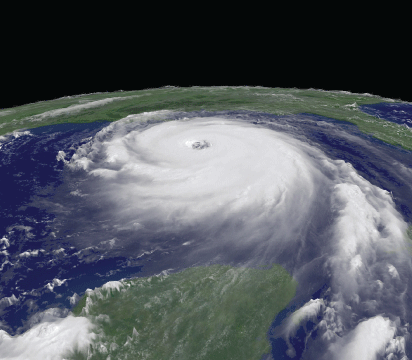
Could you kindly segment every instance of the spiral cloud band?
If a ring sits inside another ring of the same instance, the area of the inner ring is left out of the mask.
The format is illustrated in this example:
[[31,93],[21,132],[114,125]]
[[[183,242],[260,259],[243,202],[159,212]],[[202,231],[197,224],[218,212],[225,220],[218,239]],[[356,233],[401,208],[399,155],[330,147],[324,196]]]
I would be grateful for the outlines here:
[[132,132],[122,137],[100,144],[99,153],[104,153],[105,158],[98,162],[82,157],[74,157],[74,164],[79,164],[93,175],[101,177],[116,185],[108,194],[121,215],[122,219],[128,218],[131,224],[145,226],[156,218],[156,225],[160,222],[169,230],[196,223],[205,219],[214,217],[217,212],[222,221],[235,214],[240,217],[252,208],[256,211],[253,219],[249,218],[247,228],[253,223],[272,222],[274,218],[281,218],[293,213],[299,216],[297,208],[306,209],[309,205],[314,192],[314,170],[307,155],[289,143],[285,136],[237,122],[212,119],[198,121],[174,121],[155,126],[142,132]]
[[[92,247],[110,241],[112,252],[138,256],[156,251],[163,254],[158,266],[168,267],[167,253],[180,258],[182,267],[217,262],[251,266],[273,262],[283,265],[299,282],[298,297],[306,298],[324,284],[329,286],[325,296],[308,302],[280,324],[273,335],[287,342],[289,357],[297,354],[292,339],[297,330],[309,321],[315,324],[318,335],[312,347],[326,349],[325,358],[342,359],[356,358],[375,359],[378,355],[393,359],[405,357],[405,346],[409,333],[406,321],[410,316],[406,295],[411,268],[406,236],[407,224],[397,210],[389,193],[373,185],[359,175],[348,162],[328,158],[318,147],[293,134],[289,126],[278,127],[256,124],[228,116],[186,117],[166,111],[133,116],[107,126],[91,141],[79,148],[70,161],[64,160],[64,154],[59,154],[59,159],[65,161],[73,178],[71,193],[73,208],[87,200],[88,205],[79,206],[77,214],[93,212],[111,239],[93,238],[93,231],[79,220],[73,227],[73,236],[89,231],[87,246]],[[78,245],[86,240],[80,236]],[[159,121],[175,117],[174,121]],[[150,124],[150,118],[158,121]]]

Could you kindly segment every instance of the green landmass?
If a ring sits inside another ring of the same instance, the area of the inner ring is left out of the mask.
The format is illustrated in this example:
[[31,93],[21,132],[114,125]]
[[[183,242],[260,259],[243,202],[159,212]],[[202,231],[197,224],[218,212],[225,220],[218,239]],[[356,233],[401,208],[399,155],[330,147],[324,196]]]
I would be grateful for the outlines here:
[[[394,102],[392,100],[370,95],[328,91],[254,87],[222,87],[163,88],[135,91],[91,94],[69,97],[20,106],[8,109],[0,110],[0,135],[24,128],[27,129],[52,124],[103,121],[115,121],[132,114],[161,110],[195,111],[203,109],[211,111],[226,110],[248,110],[265,112],[280,115],[287,115],[303,113],[309,113],[349,122],[357,125],[360,130],[390,144],[397,145],[412,151],[412,131],[407,127],[368,115],[358,109],[358,105],[373,104],[383,102]],[[84,109],[78,106],[90,106]]]
[[264,268],[249,268],[214,265],[207,267],[193,267],[178,273],[122,281],[120,286],[117,290],[101,288],[85,295],[72,312],[77,316],[87,316],[96,324],[98,336],[90,348],[88,356],[78,351],[66,355],[67,359],[167,359],[192,360],[197,359],[224,360],[259,359],[270,350],[267,332],[277,313],[284,309],[294,296],[297,284],[282,266],[275,265]]
[[408,251],[409,249],[410,254],[412,254],[412,225],[409,225],[406,231],[406,236]]

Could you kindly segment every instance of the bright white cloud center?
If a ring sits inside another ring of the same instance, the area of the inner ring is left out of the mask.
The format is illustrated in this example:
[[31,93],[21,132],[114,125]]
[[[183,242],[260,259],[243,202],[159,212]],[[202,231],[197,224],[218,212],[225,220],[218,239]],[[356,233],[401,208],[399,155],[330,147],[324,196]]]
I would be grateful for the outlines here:
[[[131,222],[144,224],[154,219],[172,227],[190,225],[214,216],[218,213],[222,220],[235,214],[242,217],[254,209],[254,217],[249,219],[250,223],[270,221],[274,219],[288,216],[293,212],[297,218],[308,208],[314,193],[314,177],[317,173],[310,160],[309,156],[296,146],[296,141],[282,134],[241,122],[214,118],[186,121],[172,121],[157,125],[142,131],[132,131],[125,135],[115,136],[110,140],[96,144],[94,150],[85,157],[81,152],[73,157],[72,163],[88,170],[91,174],[105,178],[116,185],[112,192],[108,188],[108,194],[119,207],[117,213]],[[105,155],[103,160],[94,161],[94,152]]]

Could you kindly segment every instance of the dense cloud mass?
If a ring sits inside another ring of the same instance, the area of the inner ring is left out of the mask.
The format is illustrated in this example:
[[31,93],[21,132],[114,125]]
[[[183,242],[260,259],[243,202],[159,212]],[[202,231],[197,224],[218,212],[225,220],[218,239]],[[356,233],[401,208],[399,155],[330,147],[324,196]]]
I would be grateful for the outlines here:
[[[347,359],[356,357],[354,353],[366,351],[362,358],[373,359],[378,354],[392,353],[400,358],[405,354],[404,342],[409,333],[404,321],[410,316],[406,296],[411,267],[406,237],[407,225],[395,207],[390,193],[375,186],[360,176],[348,162],[329,158],[315,146],[294,135],[287,126],[276,129],[227,116],[184,118],[152,125],[143,124],[143,116],[132,116],[125,120],[112,124],[100,132],[93,141],[81,147],[68,163],[74,174],[83,174],[73,194],[94,204],[108,233],[113,237],[114,249],[140,255],[146,252],[167,251],[181,257],[182,266],[212,262],[220,262],[253,266],[263,263],[276,262],[286,267],[298,281],[302,292],[310,293],[325,282],[329,284],[328,296],[323,299],[312,300],[291,316],[277,329],[276,336],[284,338],[289,345],[288,355],[296,353],[290,340],[301,323],[310,320],[316,323],[318,343],[330,344],[326,358]],[[97,239],[88,246],[96,245],[103,239]],[[157,114],[171,117],[172,113]],[[397,340],[398,346],[390,345]]]
[[[142,130],[133,130],[124,135],[115,130],[109,141],[96,141],[90,146],[85,146],[74,155],[69,166],[86,170],[88,174],[98,179],[92,181],[99,186],[98,194],[81,189],[79,193],[93,197],[102,193],[115,219],[115,227],[139,233],[179,232],[204,228],[204,233],[208,232],[211,239],[203,239],[200,248],[210,249],[223,243],[244,247],[260,248],[262,257],[273,245],[272,236],[283,242],[295,239],[301,223],[308,217],[321,181],[321,174],[313,165],[309,155],[297,147],[293,140],[281,134],[245,123],[215,118],[206,118],[187,121],[174,121],[161,124]],[[285,221],[293,216],[295,225]],[[215,237],[222,238],[216,243]],[[122,126],[118,123],[114,128]]]
[[47,311],[41,315],[42,320],[20,336],[12,337],[2,330],[0,330],[1,359],[26,359],[47,360],[60,359],[64,358],[65,354],[69,353],[75,349],[84,352],[95,336],[92,330],[93,327],[90,321],[84,317],[74,317],[70,315],[64,318],[57,316],[51,311]]
[[[406,222],[396,208],[391,193],[372,184],[360,175],[350,163],[328,157],[318,144],[309,140],[299,128],[299,120],[274,122],[262,116],[258,121],[227,112],[210,115],[162,111],[131,116],[105,127],[91,140],[79,147],[70,160],[62,150],[56,160],[66,163],[65,182],[48,205],[58,215],[54,230],[57,235],[63,235],[77,248],[79,257],[94,251],[110,256],[125,256],[137,259],[156,253],[156,260],[144,266],[148,274],[170,269],[178,270],[191,266],[215,263],[252,266],[276,262],[285,267],[299,283],[295,312],[291,312],[272,332],[273,338],[286,346],[284,355],[295,357],[301,351],[294,339],[303,332],[303,342],[308,345],[304,358],[319,359],[319,354],[324,354],[324,359],[406,359],[409,336],[408,322],[412,320],[410,300],[411,265]],[[394,160],[383,156],[381,161],[390,163],[407,179],[411,178],[410,170]],[[334,125],[315,120],[310,121],[329,132],[338,131]],[[354,144],[363,140],[339,131]],[[324,286],[324,291],[312,296]]]

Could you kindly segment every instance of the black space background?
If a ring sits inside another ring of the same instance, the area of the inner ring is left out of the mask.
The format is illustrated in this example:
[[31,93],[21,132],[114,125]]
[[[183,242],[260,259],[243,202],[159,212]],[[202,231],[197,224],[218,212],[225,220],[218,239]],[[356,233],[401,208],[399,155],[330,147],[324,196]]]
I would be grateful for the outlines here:
[[156,88],[168,85],[183,87],[194,86],[241,85],[308,89],[342,90],[360,93],[369,93],[385,97],[412,102],[411,84],[412,80],[411,63],[405,51],[410,45],[371,32],[358,34],[342,28],[337,33],[332,20],[326,25],[319,24],[313,29],[314,24],[308,23],[308,28],[302,30],[295,36],[275,27],[256,28],[251,33],[247,24],[221,28],[212,21],[207,28],[193,21],[186,25],[164,24],[159,33],[154,26],[146,28],[130,23],[126,29],[89,29],[88,34],[73,30],[76,25],[72,24],[62,34],[56,19],[52,24],[42,25],[44,29],[39,32],[35,21],[20,38],[7,31],[2,40],[2,53],[0,57],[0,109],[71,95],[99,92]]

